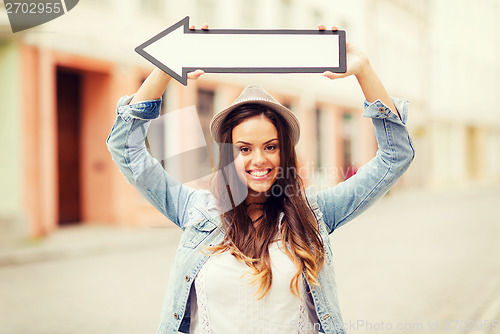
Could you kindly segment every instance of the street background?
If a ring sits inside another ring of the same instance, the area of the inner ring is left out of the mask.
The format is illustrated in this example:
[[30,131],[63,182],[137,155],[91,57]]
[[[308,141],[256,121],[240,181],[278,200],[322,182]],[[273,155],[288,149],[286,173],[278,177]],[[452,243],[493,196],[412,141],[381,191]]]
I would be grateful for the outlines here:
[[[396,186],[373,208],[332,235],[340,300],[348,333],[482,333],[499,331],[500,311],[500,217],[500,108],[495,100],[500,90],[500,0],[473,2],[462,0],[183,0],[84,0],[58,19],[22,32],[12,33],[3,1],[0,5],[0,174],[0,333],[144,333],[156,331],[170,267],[181,231],[146,202],[123,177],[111,159],[105,143],[116,116],[115,106],[120,96],[133,94],[154,67],[134,52],[133,48],[187,16],[198,27],[207,22],[211,28],[262,29],[315,29],[319,23],[346,30],[348,40],[363,49],[391,95],[410,100],[408,126],[416,151],[415,160]],[[363,95],[354,78],[330,81],[316,74],[258,75],[208,74],[185,87],[173,81],[164,95],[162,113],[196,107],[197,119],[180,118],[173,124],[152,123],[148,140],[151,152],[163,157],[181,151],[180,159],[163,160],[164,168],[180,179],[188,178],[194,166],[205,164],[213,152],[185,153],[192,144],[204,140],[209,148],[208,124],[214,113],[231,104],[247,84],[260,84],[296,114],[301,123],[301,139],[297,149],[306,186],[335,186],[373,157],[377,148],[370,120],[362,118]]]
[[[479,187],[454,191],[404,191],[387,196],[361,216],[332,234],[333,248],[339,295],[345,323],[349,333],[383,333],[387,332],[402,333],[500,333],[500,329],[485,331],[486,325],[500,319],[499,243],[500,227],[497,217],[488,213],[500,202],[500,187]],[[159,323],[159,316],[172,261],[181,231],[175,228],[121,228],[92,225],[64,228],[38,244],[3,252],[0,258],[0,333],[46,334],[87,333],[154,333]]]

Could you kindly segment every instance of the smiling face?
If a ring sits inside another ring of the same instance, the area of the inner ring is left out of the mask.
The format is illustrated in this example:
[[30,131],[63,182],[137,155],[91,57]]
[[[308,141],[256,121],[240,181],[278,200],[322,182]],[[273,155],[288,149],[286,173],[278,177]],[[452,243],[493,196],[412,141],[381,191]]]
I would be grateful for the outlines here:
[[257,116],[247,119],[233,128],[232,133],[232,141],[235,146],[235,165],[238,176],[248,186],[249,192],[247,201],[265,201],[265,192],[270,189],[276,179],[280,165],[280,149],[277,129],[268,117],[261,115]]

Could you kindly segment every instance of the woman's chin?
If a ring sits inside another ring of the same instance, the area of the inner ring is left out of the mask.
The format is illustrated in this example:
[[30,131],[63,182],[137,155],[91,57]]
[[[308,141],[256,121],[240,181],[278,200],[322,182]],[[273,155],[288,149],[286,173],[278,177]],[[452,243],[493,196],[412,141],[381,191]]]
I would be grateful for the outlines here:
[[248,194],[249,197],[259,198],[263,198],[269,195],[267,193],[270,188],[270,186],[256,186],[258,187],[252,186],[250,184]]
[[240,180],[247,185],[248,189],[249,195],[253,194],[257,196],[261,193],[265,193],[271,188],[272,184],[271,182],[256,181],[249,178],[244,178],[240,177]]

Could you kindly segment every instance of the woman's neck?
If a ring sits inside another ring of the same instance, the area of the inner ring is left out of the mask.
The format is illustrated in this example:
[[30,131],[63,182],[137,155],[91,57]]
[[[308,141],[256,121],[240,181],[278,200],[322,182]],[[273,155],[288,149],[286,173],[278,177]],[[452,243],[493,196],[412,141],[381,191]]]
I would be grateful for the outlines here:
[[252,222],[256,223],[257,222],[263,217],[264,213],[264,211],[263,204],[255,202],[248,204],[247,202],[247,207],[246,212]]
[[267,196],[263,193],[259,193],[249,192],[245,202],[247,209],[247,214],[254,224],[260,221],[264,214],[264,206],[267,200]]
[[267,193],[263,192],[259,193],[255,192],[250,189],[247,196],[245,202],[247,205],[258,204],[263,204],[267,202],[268,198],[269,195]]

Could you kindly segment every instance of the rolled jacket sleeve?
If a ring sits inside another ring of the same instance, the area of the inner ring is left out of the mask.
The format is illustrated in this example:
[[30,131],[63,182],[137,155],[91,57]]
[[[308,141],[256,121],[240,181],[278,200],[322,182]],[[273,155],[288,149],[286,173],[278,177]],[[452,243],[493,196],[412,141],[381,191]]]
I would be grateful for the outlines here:
[[329,233],[351,220],[363,212],[379,199],[385,195],[409,167],[414,158],[415,153],[412,141],[409,135],[406,125],[408,114],[408,101],[397,98],[391,98],[401,118],[380,100],[370,103],[365,100],[363,116],[371,118],[374,126],[378,147],[375,157],[359,169],[355,175],[334,187],[318,192],[316,199],[321,210]]
[[155,119],[159,117],[162,99],[151,100],[147,101],[140,102],[132,105],[129,104],[135,95],[125,96],[120,99],[117,105],[117,113],[126,123],[130,123],[134,119],[146,120],[150,120]]
[[396,113],[391,111],[392,110],[379,100],[371,103],[365,100],[364,103],[364,109],[363,116],[374,119],[387,119],[390,121],[398,121],[404,125],[405,125],[407,120],[408,114],[408,101],[400,98],[391,97],[392,100],[397,110],[401,116],[401,120]]

